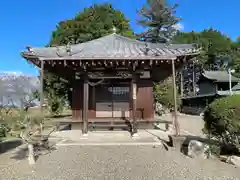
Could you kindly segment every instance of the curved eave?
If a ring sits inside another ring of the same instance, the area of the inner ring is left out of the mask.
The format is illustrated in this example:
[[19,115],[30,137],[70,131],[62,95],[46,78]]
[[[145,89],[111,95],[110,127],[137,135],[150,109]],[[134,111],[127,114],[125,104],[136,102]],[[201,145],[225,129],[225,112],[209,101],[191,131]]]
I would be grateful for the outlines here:
[[38,67],[40,67],[40,59],[35,55],[29,52],[22,52],[20,53],[22,57],[28,61],[28,63],[30,63]]
[[175,55],[167,56],[146,56],[135,56],[137,57],[132,56],[126,57],[128,56],[121,56],[103,57],[99,57],[95,56],[89,57],[77,57],[73,56],[57,57],[43,57],[39,56],[39,57],[30,52],[23,52],[22,51],[21,56],[28,60],[34,59],[43,60],[173,60],[179,58],[177,57],[190,56],[194,57],[199,55],[200,53],[200,51],[191,53]]
[[[205,77],[207,79],[217,82],[230,82],[228,81],[222,81],[215,79],[214,79],[210,77],[204,73],[202,73],[203,77]],[[239,82],[239,79],[232,79],[231,83],[232,82]],[[233,77],[233,76],[232,75],[232,77]]]
[[202,73],[202,76],[207,79],[214,81],[218,81],[215,79],[213,79],[205,74],[206,73]]
[[37,58],[37,56],[29,52],[22,52],[20,53],[22,57],[26,59],[31,58]]

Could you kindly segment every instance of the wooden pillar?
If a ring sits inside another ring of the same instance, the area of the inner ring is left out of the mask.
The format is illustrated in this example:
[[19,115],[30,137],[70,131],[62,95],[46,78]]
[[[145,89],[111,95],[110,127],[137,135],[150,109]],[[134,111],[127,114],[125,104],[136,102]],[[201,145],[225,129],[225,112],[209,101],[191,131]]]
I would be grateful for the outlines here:
[[41,60],[41,64],[40,77],[40,104],[41,112],[43,112],[43,108],[44,98],[44,84],[43,86],[44,82],[44,62],[45,61]]
[[132,127],[133,129],[132,130],[133,136],[136,136],[137,134],[137,124],[136,109],[137,94],[137,90],[136,77],[137,76],[133,75],[133,78],[131,82],[132,98],[132,120],[133,118]]
[[95,88],[96,90],[95,86],[92,86],[92,94],[91,92],[92,99],[91,97],[92,102],[91,102],[93,110],[95,110],[96,96],[95,98],[96,94]]
[[88,77],[86,76],[84,77],[83,92],[83,122],[82,131],[83,135],[87,135],[88,131],[88,113],[89,101],[88,103],[89,99],[89,90]]
[[[193,60],[193,65],[192,76],[192,81],[193,91],[193,95],[196,96],[196,92],[195,79],[195,64],[194,63],[195,63]],[[194,59],[195,61],[195,58]]]
[[184,70],[183,68],[180,72],[180,87],[181,97],[185,96],[184,95],[184,93],[183,88],[184,90],[183,81],[184,83],[183,74],[183,70]]
[[174,119],[173,122],[175,128],[175,132],[176,134],[174,135],[178,136],[180,133],[178,120],[177,117],[178,119],[177,114],[177,95],[176,80],[175,64],[175,60],[173,58],[172,63],[172,67],[173,83],[173,88],[174,104],[173,119]]
[[90,87],[92,88],[91,98],[89,96],[89,99],[91,99],[91,114],[90,114],[89,118],[96,118],[96,89],[95,85]]

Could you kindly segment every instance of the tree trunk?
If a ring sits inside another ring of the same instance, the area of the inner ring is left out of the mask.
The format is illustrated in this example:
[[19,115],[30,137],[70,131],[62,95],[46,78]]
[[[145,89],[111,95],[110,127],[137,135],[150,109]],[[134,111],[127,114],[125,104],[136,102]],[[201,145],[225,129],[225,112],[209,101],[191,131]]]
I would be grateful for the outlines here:
[[33,144],[28,144],[28,150],[29,156],[28,157],[29,165],[34,165],[35,164],[35,160],[34,151]]

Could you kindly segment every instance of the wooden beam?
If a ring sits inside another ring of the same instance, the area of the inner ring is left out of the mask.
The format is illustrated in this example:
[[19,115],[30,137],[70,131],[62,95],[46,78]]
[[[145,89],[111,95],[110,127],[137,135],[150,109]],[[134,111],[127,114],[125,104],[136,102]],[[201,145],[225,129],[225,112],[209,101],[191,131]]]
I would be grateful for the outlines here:
[[44,98],[44,84],[43,86],[44,80],[44,62],[42,59],[41,64],[41,68],[40,72],[41,70],[40,75],[40,104],[41,112],[43,112],[43,108]]
[[92,103],[91,101],[92,107],[91,105],[92,110],[94,110],[96,114],[96,87],[94,86],[92,86]]
[[180,87],[181,97],[185,96],[184,95],[184,78],[183,74],[184,70],[184,65],[187,61],[186,58],[187,58],[185,55],[184,57],[180,59],[180,61],[182,65],[180,72]]
[[86,75],[84,76],[83,91],[83,124],[82,131],[83,135],[87,135],[88,131],[88,111],[89,107],[88,109],[89,103],[89,89],[88,76]]
[[180,135],[180,131],[179,126],[177,114],[177,95],[176,80],[175,64],[175,60],[172,60],[172,68],[173,84],[173,88],[174,104],[173,119],[173,124],[175,128],[175,134],[176,136]]

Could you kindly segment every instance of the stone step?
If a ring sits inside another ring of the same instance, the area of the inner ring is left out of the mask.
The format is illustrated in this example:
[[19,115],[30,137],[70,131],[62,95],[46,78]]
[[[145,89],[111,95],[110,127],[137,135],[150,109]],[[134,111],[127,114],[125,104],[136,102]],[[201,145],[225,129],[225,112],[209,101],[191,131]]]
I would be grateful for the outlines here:
[[126,124],[114,124],[108,123],[102,124],[104,123],[99,124],[97,123],[91,124],[91,122],[88,126],[90,130],[128,130],[128,131],[130,130],[130,126]]

